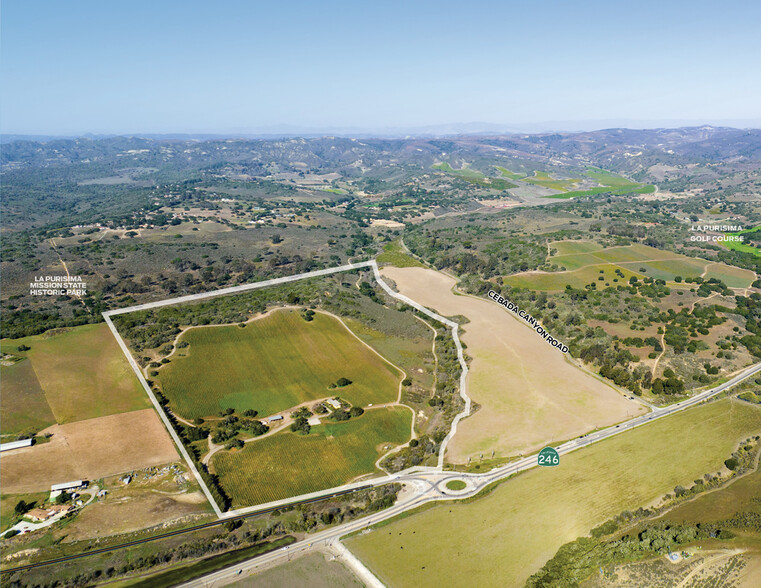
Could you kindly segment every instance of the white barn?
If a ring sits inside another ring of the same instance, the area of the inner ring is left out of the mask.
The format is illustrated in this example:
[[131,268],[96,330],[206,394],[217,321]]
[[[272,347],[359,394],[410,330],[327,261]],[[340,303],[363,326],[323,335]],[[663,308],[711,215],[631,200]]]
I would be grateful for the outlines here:
[[33,439],[25,439],[7,443],[0,444],[0,452],[16,449],[24,447],[28,447],[32,445]]

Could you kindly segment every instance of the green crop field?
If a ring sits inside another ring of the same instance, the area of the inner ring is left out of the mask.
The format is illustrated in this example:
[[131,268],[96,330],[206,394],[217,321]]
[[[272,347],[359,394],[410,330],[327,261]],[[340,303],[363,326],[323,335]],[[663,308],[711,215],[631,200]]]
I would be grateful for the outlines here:
[[[642,278],[644,274],[620,268],[624,275],[624,279],[614,273],[618,266],[611,264],[601,264],[587,267],[572,271],[546,273],[542,272],[520,274],[504,277],[504,282],[512,287],[525,288],[542,291],[555,291],[565,289],[565,285],[570,285],[574,288],[582,288],[589,283],[597,282],[601,288],[607,282],[612,285],[627,284],[631,276]],[[604,276],[605,280],[600,282],[597,277]],[[601,269],[604,273],[600,274]]]
[[667,281],[673,281],[676,276],[681,276],[684,278],[693,278],[701,276],[704,271],[707,264],[706,260],[685,258],[685,259],[655,261],[651,262],[624,262],[618,263],[621,267],[636,271],[640,268],[645,268],[645,272],[640,272],[649,277],[660,279]]
[[464,168],[457,170],[453,169],[449,163],[443,162],[444,163],[434,164],[432,167],[435,169],[466,178],[477,179],[483,178],[485,176],[480,172],[476,171],[469,168]]
[[655,186],[648,184],[644,185],[640,184],[632,184],[618,187],[598,187],[581,190],[571,191],[559,194],[551,194],[545,198],[568,199],[577,197],[592,196],[606,193],[613,194],[625,194],[632,193],[647,194],[655,192]]
[[623,177],[600,168],[590,167],[586,173],[587,176],[593,179],[603,186],[613,187],[636,186],[640,186],[640,184],[631,181]]
[[600,258],[595,256],[593,253],[577,253],[575,254],[552,256],[549,261],[557,266],[562,267],[569,271],[579,269],[583,267],[603,264]]
[[502,176],[514,180],[518,180],[523,178],[526,175],[522,173],[516,173],[509,170],[503,167],[499,166],[495,166]]
[[592,254],[604,261],[617,263],[619,262],[659,260],[677,258],[690,260],[691,259],[674,253],[639,244],[632,244],[634,245],[607,248]]
[[375,472],[375,462],[385,451],[381,449],[384,444],[395,445],[405,443],[410,437],[412,412],[406,407],[369,409],[363,415],[341,423],[324,420],[324,424],[313,426],[307,436],[287,431],[249,443],[240,451],[218,453],[212,459],[212,465],[223,487],[232,498],[234,506],[248,506],[312,492],[345,484],[359,476]]
[[708,267],[705,277],[706,279],[715,278],[722,280],[728,287],[744,288],[748,287],[755,281],[756,277],[755,273],[749,270],[723,264],[715,263],[711,263]]
[[384,252],[377,256],[376,261],[380,264],[389,264],[398,267],[424,267],[424,264],[405,252],[399,241],[394,241],[384,246]]
[[[180,338],[190,346],[182,350],[185,356],[175,357],[160,372],[159,379],[173,409],[186,419],[214,415],[225,408],[233,408],[240,412],[251,408],[263,415],[276,413],[307,401],[338,395],[355,405],[396,401],[401,373],[361,342],[336,319],[323,313],[317,313],[311,322],[306,322],[296,310],[276,310],[242,328],[236,325],[194,328],[185,332]],[[353,383],[341,388],[328,388],[340,378],[348,378]]]
[[467,503],[453,502],[429,508],[376,527],[372,532],[347,538],[346,545],[358,557],[386,584],[396,586],[432,586],[457,585],[488,586],[519,586],[553,556],[560,546],[588,533],[591,529],[625,509],[633,510],[652,503],[679,484],[686,485],[706,473],[719,471],[739,441],[761,431],[761,408],[733,399],[722,400],[684,411],[562,457],[558,467],[533,469],[501,484],[487,495]]
[[451,167],[449,163],[444,162],[432,165],[433,168],[456,176],[469,183],[483,187],[498,190],[504,190],[516,187],[516,185],[501,178],[496,178],[488,177],[478,171],[467,168],[456,170]]
[[678,506],[664,515],[662,519],[681,523],[686,522],[698,523],[716,522],[730,518],[737,513],[753,512],[761,516],[761,468],[737,480],[728,486],[719,490],[702,494],[690,501]]
[[0,420],[3,436],[24,433],[35,433],[55,423],[55,418],[48,404],[43,391],[38,381],[30,360],[26,359],[11,366],[1,366],[0,371],[0,380],[2,384],[2,393],[0,397]]
[[[719,278],[731,287],[748,287],[756,278],[752,271],[674,253],[639,244],[606,248],[590,242],[562,241],[551,243],[551,247],[557,250],[558,254],[548,258],[548,262],[567,269],[561,272],[531,272],[507,276],[504,282],[512,286],[546,291],[561,290],[568,284],[577,289],[597,280],[601,274],[610,283],[618,277],[618,282],[627,282],[631,276],[644,277],[673,281],[675,277],[694,278],[705,274],[705,278]],[[625,281],[612,273],[619,268],[625,276]]]
[[563,255],[585,253],[597,251],[603,249],[602,245],[591,241],[568,241],[556,241],[550,243],[550,247],[557,250],[557,255]]
[[580,179],[558,179],[554,178],[548,173],[540,171],[535,171],[534,176],[523,178],[523,181],[529,183],[542,187],[550,188],[556,190],[565,191],[572,187],[577,183],[581,181]]
[[[19,354],[28,358],[56,421],[61,424],[151,407],[149,401],[111,332],[105,324],[88,325],[14,340],[2,340],[2,350],[16,353],[16,347],[23,344],[29,346],[30,350]],[[3,429],[17,427],[12,423],[3,422]],[[4,386],[3,395],[8,394]]]

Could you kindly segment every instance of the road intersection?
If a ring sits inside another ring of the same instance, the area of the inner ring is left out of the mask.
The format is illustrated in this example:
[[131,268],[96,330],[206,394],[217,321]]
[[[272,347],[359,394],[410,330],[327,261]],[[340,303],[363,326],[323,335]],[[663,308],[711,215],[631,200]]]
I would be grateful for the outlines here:
[[[308,551],[317,550],[331,550],[340,554],[346,549],[337,545],[343,536],[356,532],[361,532],[373,525],[432,502],[468,498],[476,495],[489,485],[521,472],[538,467],[536,455],[531,455],[484,473],[469,473],[431,468],[420,468],[381,478],[367,481],[366,485],[376,486],[392,482],[403,483],[409,490],[393,507],[354,521],[319,532],[287,547],[255,558],[182,585],[184,588],[222,586],[266,567],[287,561]],[[664,418],[705,402],[761,371],[761,361],[747,368],[726,382],[682,401],[630,420],[574,439],[555,447],[560,455],[567,454],[656,420]],[[358,571],[348,563],[368,585],[376,585],[377,580],[368,569]],[[462,480],[467,486],[461,490],[451,490],[445,485],[452,480]]]
[[[230,583],[245,572],[252,573],[264,567],[309,550],[331,548],[349,563],[368,585],[378,585],[379,581],[339,544],[339,538],[431,502],[468,498],[479,494],[486,486],[538,466],[536,455],[532,455],[482,473],[458,472],[444,469],[444,460],[447,443],[455,433],[458,421],[470,414],[471,400],[467,394],[466,381],[468,371],[458,333],[458,324],[436,313],[390,288],[381,277],[375,260],[353,264],[172,299],[150,303],[103,313],[106,321],[161,416],[165,416],[143,376],[110,318],[115,315],[246,291],[293,281],[351,270],[372,269],[377,283],[391,296],[407,304],[435,320],[451,328],[461,366],[460,393],[465,405],[464,410],[455,417],[449,433],[440,446],[437,467],[415,467],[393,474],[256,506],[222,512],[213,500],[178,438],[175,440],[220,519],[225,519],[254,514],[258,511],[324,497],[337,493],[394,483],[404,483],[406,490],[395,505],[383,511],[318,533],[278,551],[265,554],[183,585],[188,586],[217,586]],[[580,436],[555,447],[559,455],[564,455],[632,429],[698,405],[722,393],[736,384],[761,371],[761,362],[744,370],[723,384],[666,407],[653,407],[651,412],[613,426]],[[458,491],[447,488],[447,483],[455,480],[463,482],[466,486]],[[170,424],[166,423],[171,435],[176,436]]]

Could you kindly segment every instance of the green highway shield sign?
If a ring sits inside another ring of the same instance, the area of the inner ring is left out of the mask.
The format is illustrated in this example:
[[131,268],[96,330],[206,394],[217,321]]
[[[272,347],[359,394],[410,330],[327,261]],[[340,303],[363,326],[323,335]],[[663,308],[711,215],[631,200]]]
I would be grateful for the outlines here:
[[550,447],[546,447],[540,451],[538,455],[538,465],[543,466],[555,466],[559,465],[559,454],[554,448]]

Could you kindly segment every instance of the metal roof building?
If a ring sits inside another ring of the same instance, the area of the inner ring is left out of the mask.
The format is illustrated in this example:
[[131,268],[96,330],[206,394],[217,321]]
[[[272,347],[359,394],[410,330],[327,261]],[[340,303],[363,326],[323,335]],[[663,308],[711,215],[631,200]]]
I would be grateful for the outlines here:
[[29,439],[25,439],[7,443],[0,444],[0,452],[19,448],[31,446],[34,439]]
[[88,481],[78,480],[77,481],[73,481],[65,483],[58,484],[51,486],[51,492],[67,490],[67,489],[78,488],[86,485]]

